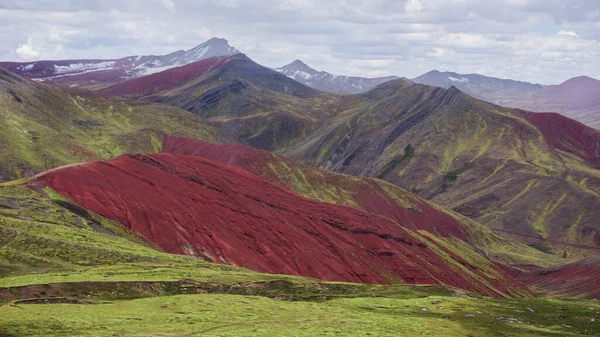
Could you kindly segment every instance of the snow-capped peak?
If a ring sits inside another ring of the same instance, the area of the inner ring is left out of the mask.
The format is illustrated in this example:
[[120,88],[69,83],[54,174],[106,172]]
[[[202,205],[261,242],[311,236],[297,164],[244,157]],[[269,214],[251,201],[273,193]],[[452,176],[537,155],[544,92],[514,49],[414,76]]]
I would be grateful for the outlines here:
[[300,60],[296,60],[288,64],[275,70],[303,84],[316,89],[328,92],[343,94],[350,94],[363,92],[371,89],[380,84],[390,80],[395,79],[395,77],[377,78],[372,78],[351,77],[331,74],[324,71],[318,71],[312,68]]
[[229,44],[227,40],[222,38],[212,38],[207,41],[185,52],[184,56],[183,58],[191,62],[212,57],[223,56],[231,56],[240,53],[238,50],[231,46]]
[[181,50],[165,55],[137,55],[125,57],[120,59],[100,60],[69,60],[44,62],[40,67],[40,63],[23,63],[13,70],[22,75],[40,81],[52,80],[95,72],[108,72],[113,71],[119,77],[133,78],[150,74],[214,57],[228,57],[241,53],[236,49],[229,45],[228,41],[222,38],[212,38],[207,41],[186,51]]

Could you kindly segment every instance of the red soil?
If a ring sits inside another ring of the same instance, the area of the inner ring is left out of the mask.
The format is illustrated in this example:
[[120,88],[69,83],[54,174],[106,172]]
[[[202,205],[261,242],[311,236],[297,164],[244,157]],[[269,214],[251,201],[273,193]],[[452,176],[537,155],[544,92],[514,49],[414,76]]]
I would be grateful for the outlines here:
[[494,276],[487,276],[456,255],[444,258],[431,247],[432,243],[419,241],[418,235],[399,226],[390,219],[349,207],[320,202],[305,198],[241,169],[226,166],[198,157],[163,153],[152,155],[131,155],[118,157],[106,163],[97,162],[68,167],[52,171],[39,177],[38,182],[51,188],[86,208],[113,219],[150,240],[167,252],[208,257],[216,262],[236,265],[263,272],[309,276],[328,280],[386,284],[396,279],[409,283],[428,284],[441,283],[488,295],[500,295],[458,266],[463,265],[504,294],[508,293],[507,287],[528,292],[518,281],[498,269]]
[[600,258],[588,258],[569,264],[545,269],[528,273],[520,277],[521,281],[533,287],[541,293],[557,296],[568,297],[575,297],[591,299],[600,299]]
[[177,86],[190,81],[211,71],[219,68],[228,61],[231,57],[215,57],[196,62],[183,66],[170,69],[157,73],[136,78],[110,87],[102,90],[102,92],[113,95],[127,97],[140,97],[149,95],[155,92],[171,89]]
[[562,115],[555,113],[528,113],[526,118],[540,130],[550,145],[562,151],[571,153],[579,157],[595,167],[600,169],[600,131],[588,127],[583,124]]
[[[424,230],[443,237],[455,237],[468,241],[470,236],[464,228],[451,216],[434,208],[427,202],[407,192],[406,197],[414,207],[408,208],[403,207],[388,193],[382,189],[376,180],[368,178],[364,178],[360,180],[350,179],[343,175],[320,170],[294,162],[288,159],[269,152],[237,144],[231,144],[219,145],[204,141],[167,135],[164,139],[162,152],[198,156],[227,165],[244,169],[281,186],[291,189],[290,182],[281,179],[269,168],[269,164],[277,164],[283,161],[287,166],[303,171],[305,177],[309,177],[308,183],[315,184],[324,183],[341,187],[345,190],[351,192],[357,207],[368,212],[388,217],[407,228],[415,230]],[[318,171],[321,181],[315,182],[310,180],[310,172]]]

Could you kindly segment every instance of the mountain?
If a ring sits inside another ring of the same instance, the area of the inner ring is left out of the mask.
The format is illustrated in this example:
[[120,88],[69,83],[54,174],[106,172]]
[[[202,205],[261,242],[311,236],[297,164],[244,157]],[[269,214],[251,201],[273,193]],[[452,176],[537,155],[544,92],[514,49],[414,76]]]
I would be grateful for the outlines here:
[[227,40],[220,38],[213,38],[187,51],[181,50],[165,55],[146,55],[130,56],[118,59],[95,59],[23,62],[0,62],[0,66],[21,76],[50,84],[68,87],[84,87],[90,89],[97,89],[126,80],[166,70],[175,67],[214,57],[233,56],[240,52],[228,44]]
[[596,129],[600,129],[600,81],[589,77],[582,76],[570,79],[559,85],[546,87],[544,91],[541,95],[537,96],[531,101],[515,102],[512,106],[518,106],[533,111],[548,111],[557,112],[581,122]]
[[60,166],[90,160],[109,159],[123,153],[134,152],[157,152],[161,149],[164,132],[181,136],[196,137],[217,142],[230,142],[235,140],[221,130],[206,124],[193,114],[176,108],[152,103],[126,102],[120,99],[62,89],[25,79],[0,68],[0,163],[0,181],[10,180]]
[[273,153],[237,144],[216,144],[200,140],[167,135],[164,139],[162,152],[198,156],[223,164],[243,169],[308,198],[336,204],[345,205],[390,218],[407,229],[431,233],[429,239],[442,238],[451,244],[445,246],[451,250],[458,249],[465,246],[473,247],[493,261],[519,269],[523,265],[547,266],[564,263],[564,259],[560,259],[495,233],[482,225],[456,213],[446,210],[396,186],[382,180],[339,174],[304,165]]
[[275,71],[259,65],[243,54],[226,58],[214,58],[127,81],[105,89],[104,93],[168,104],[194,113],[210,124],[221,128],[248,144],[262,149],[273,150],[284,148],[315,126],[315,122],[334,114],[339,99],[337,95],[323,93],[295,81]]
[[296,60],[291,63],[282,67],[275,69],[279,72],[303,84],[315,89],[326,92],[338,94],[354,94],[367,91],[382,83],[399,78],[394,76],[374,78],[369,78],[334,75],[324,71],[318,71],[311,68],[300,60]]
[[411,80],[416,83],[440,87],[447,89],[453,86],[465,93],[476,98],[492,102],[496,104],[503,105],[502,103],[508,103],[512,97],[524,95],[532,95],[543,90],[544,86],[542,85],[519,81],[489,77],[477,74],[460,74],[452,72],[442,72],[434,70]]
[[[554,115],[529,114],[520,110],[503,108],[472,98],[454,87],[446,89],[416,84],[406,79],[387,82],[366,93],[340,96],[318,92],[253,62],[243,55],[238,55],[190,80],[172,82],[167,89],[149,94],[121,93],[126,96],[166,103],[194,112],[209,124],[223,128],[241,142],[257,148],[274,151],[309,165],[346,174],[380,178],[488,225],[495,230],[512,232],[526,242],[529,237],[546,240],[539,248],[561,256],[583,257],[596,252],[573,246],[577,244],[595,247],[600,246],[600,229],[595,221],[599,207],[596,189],[600,187],[596,155],[597,132],[577,122]],[[172,70],[150,76],[173,79]],[[153,77],[143,77],[131,81],[140,82]],[[126,82],[107,90],[128,86]]]
[[[214,57],[135,79],[126,86],[110,86],[121,98],[57,88],[36,83],[0,69],[0,162],[6,179],[27,173],[28,177],[0,184],[0,336],[99,335],[317,335],[325,333],[348,335],[416,335],[446,336],[483,335],[598,335],[600,312],[597,302],[579,299],[531,298],[535,295],[597,298],[597,258],[576,259],[597,254],[598,248],[598,132],[564,116],[503,108],[474,99],[454,88],[444,89],[412,83],[405,79],[387,82],[364,94],[342,96],[318,92],[239,55]],[[276,150],[304,161],[304,165],[273,153],[236,144],[220,145],[199,140],[239,142]],[[320,170],[316,166],[364,176],[353,176]],[[150,101],[188,107],[187,111]],[[388,182],[407,187],[419,197]],[[424,197],[455,209],[447,210]],[[488,228],[464,215],[483,221]]]
[[[600,230],[596,221],[599,204],[597,191],[600,185],[597,148],[599,132],[574,121],[555,114],[536,114],[500,107],[472,98],[455,88],[445,89],[415,84],[407,80],[399,80],[386,83],[365,94],[344,97],[340,102],[337,115],[323,122],[312,134],[283,151],[285,156],[328,170],[353,175],[381,178],[496,229],[521,235],[565,242],[585,244],[594,247],[600,246]],[[596,253],[558,245],[555,252],[562,255],[564,250],[582,256]]]
[[412,80],[416,83],[431,85],[446,88],[453,86],[474,97],[502,106],[522,109],[537,112],[557,112],[600,130],[600,81],[586,76],[572,78],[559,85],[542,85],[505,79],[501,79],[475,74],[466,75],[449,72],[431,71]]

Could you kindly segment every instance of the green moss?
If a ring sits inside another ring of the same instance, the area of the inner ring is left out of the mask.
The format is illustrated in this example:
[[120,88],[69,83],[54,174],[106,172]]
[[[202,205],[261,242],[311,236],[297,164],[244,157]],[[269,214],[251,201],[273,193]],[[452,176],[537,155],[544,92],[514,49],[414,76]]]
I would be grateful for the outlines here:
[[382,170],[377,176],[377,178],[382,178],[389,174],[396,166],[406,161],[408,162],[413,158],[415,151],[412,145],[410,143],[405,146],[403,154],[395,156],[386,163]]

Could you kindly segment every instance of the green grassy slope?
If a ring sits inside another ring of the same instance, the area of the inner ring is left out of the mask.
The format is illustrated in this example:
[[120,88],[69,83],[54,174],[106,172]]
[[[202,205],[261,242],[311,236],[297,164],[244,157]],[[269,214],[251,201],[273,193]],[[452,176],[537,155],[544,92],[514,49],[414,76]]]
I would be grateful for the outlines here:
[[130,152],[160,152],[162,138],[165,133],[174,134],[219,142],[232,140],[218,129],[205,124],[193,114],[176,108],[156,104],[140,103],[127,103],[106,97],[71,92],[26,80],[0,68],[0,182],[17,178],[28,172],[36,173],[58,166],[91,160],[108,159],[120,154]]
[[34,304],[18,303],[0,307],[0,332],[5,336],[242,336],[332,336],[336,335],[369,336],[547,336],[565,335],[574,336],[596,336],[600,331],[597,321],[600,317],[600,307],[595,302],[536,299],[516,301],[479,299],[442,296],[424,296],[418,293],[406,298],[339,298],[324,302],[306,301],[285,301],[256,296],[246,296],[222,294],[182,295],[125,300],[112,300],[94,304]]
[[[600,171],[586,164],[573,154],[559,151],[549,145],[540,131],[528,122],[521,111],[503,108],[471,98],[455,89],[444,90],[399,80],[386,83],[363,95],[347,96],[340,105],[340,114],[325,122],[311,136],[284,151],[285,155],[325,169],[354,175],[379,177],[491,227],[533,237],[596,246],[600,245],[600,229],[596,220],[600,214]],[[560,255],[587,256],[598,252],[555,245],[549,249]]]

